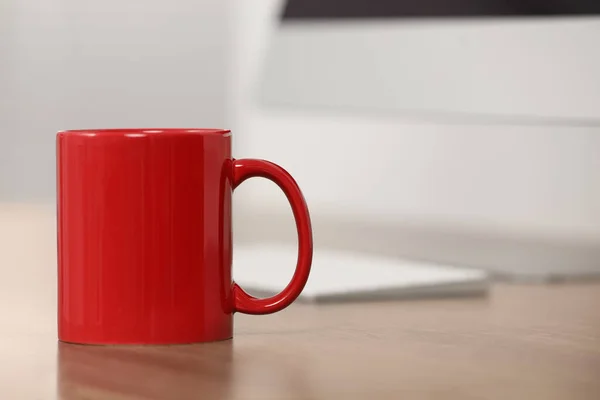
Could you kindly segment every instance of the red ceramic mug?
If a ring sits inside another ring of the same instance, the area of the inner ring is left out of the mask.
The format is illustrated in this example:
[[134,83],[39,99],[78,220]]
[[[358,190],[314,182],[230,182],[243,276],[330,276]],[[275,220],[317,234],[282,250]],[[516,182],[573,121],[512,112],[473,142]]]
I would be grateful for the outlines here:
[[[57,140],[58,294],[58,334],[61,341],[89,344],[174,344],[204,342],[232,338],[233,313],[266,314],[281,310],[297,299],[308,278],[312,257],[312,235],[309,215],[303,195],[293,178],[282,168],[267,161],[252,159],[233,159],[231,155],[231,133],[227,130],[205,129],[92,129],[58,132]],[[232,190],[249,177],[262,177],[272,180],[283,190],[291,205],[298,232],[298,260],[292,280],[281,293],[266,299],[254,298],[233,282],[231,275],[232,251],[231,202]]]

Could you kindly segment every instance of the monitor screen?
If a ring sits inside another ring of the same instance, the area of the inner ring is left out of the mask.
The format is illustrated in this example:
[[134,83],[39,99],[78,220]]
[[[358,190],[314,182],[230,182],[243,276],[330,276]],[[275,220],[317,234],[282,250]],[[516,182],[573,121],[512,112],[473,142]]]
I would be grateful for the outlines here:
[[581,15],[600,13],[600,2],[596,0],[422,0],[416,1],[410,0],[287,0],[282,15],[283,21],[315,19],[345,19],[384,18],[481,17],[496,17]]

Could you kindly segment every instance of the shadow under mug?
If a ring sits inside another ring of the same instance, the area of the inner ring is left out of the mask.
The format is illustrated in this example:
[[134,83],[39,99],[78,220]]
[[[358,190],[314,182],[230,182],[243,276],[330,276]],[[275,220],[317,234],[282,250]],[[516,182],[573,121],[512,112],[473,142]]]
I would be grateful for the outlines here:
[[[310,270],[313,249],[310,217],[304,198],[296,182],[284,169],[268,161],[253,159],[233,159],[231,155],[231,134],[229,130],[207,129],[89,129],[58,132],[57,138],[58,329],[60,341],[89,344],[178,344],[223,340],[233,337],[233,313],[266,314],[282,310],[296,299],[306,284]],[[233,282],[231,274],[232,246],[231,198],[233,189],[250,177],[262,177],[272,180],[282,189],[291,205],[298,231],[298,259],[295,272],[289,284],[278,295],[263,299],[254,298]]]

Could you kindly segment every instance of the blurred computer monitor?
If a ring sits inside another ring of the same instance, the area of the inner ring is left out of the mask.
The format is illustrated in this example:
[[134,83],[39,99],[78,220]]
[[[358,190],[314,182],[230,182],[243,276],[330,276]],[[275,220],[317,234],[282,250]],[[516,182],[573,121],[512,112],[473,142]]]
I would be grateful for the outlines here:
[[271,106],[320,107],[356,112],[372,111],[441,113],[462,116],[494,116],[513,120],[562,119],[596,123],[600,120],[600,80],[594,78],[600,69],[599,37],[600,33],[600,2],[593,0],[426,0],[422,1],[396,0],[287,0],[282,7],[278,29],[272,38],[263,69],[259,92],[261,102]]

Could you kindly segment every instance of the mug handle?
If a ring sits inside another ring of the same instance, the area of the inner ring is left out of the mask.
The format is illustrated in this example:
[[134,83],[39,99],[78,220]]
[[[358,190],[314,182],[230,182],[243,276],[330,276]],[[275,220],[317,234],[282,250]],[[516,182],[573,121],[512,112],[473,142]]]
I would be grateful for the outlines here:
[[295,181],[289,173],[279,166],[268,161],[256,159],[240,159],[233,161],[232,184],[234,189],[248,178],[255,177],[262,177],[270,180],[280,187],[290,203],[295,220],[298,236],[298,255],[296,267],[293,277],[283,291],[269,298],[259,299],[249,295],[239,286],[234,281],[233,286],[233,302],[234,312],[257,315],[274,313],[283,309],[291,304],[301,293],[309,277],[313,253],[313,245],[311,224],[307,205],[300,189]]

